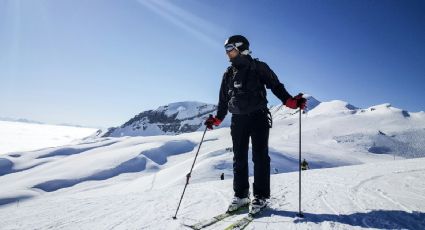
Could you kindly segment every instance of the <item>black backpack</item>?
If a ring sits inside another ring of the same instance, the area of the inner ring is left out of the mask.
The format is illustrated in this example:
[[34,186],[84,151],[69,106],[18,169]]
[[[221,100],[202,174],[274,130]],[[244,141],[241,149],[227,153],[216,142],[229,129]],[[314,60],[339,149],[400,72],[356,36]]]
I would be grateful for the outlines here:
[[[228,92],[229,99],[228,108],[231,113],[242,114],[248,114],[252,112],[260,110],[267,114],[269,121],[269,125],[271,128],[271,115],[267,107],[266,89],[260,78],[260,74],[261,74],[258,70],[258,66],[264,64],[257,59],[252,59],[250,63],[249,70],[242,76],[237,76],[237,69],[231,66],[227,70],[227,79],[229,79],[227,82],[229,91]],[[243,77],[240,79],[236,78],[238,77]]]
[[[247,74],[241,79],[235,79],[234,78],[235,71],[237,71],[235,67],[229,66],[227,72],[227,76],[230,80],[228,82],[228,87],[229,91],[228,94],[230,98],[235,96],[239,94],[249,93],[250,94],[254,94],[265,100],[266,100],[266,91],[264,85],[261,81],[259,75],[261,74],[257,70],[257,66],[262,64],[257,58],[251,60],[249,70]],[[236,81],[240,80],[240,82]]]

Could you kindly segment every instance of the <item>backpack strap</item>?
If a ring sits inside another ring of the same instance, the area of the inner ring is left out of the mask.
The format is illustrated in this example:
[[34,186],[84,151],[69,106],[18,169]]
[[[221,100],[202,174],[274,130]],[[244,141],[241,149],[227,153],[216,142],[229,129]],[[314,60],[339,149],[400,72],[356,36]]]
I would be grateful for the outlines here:
[[251,71],[253,71],[257,73],[256,70],[257,72],[257,64],[259,61],[259,59],[257,58],[253,58],[253,61],[251,63]]
[[259,87],[260,92],[260,96],[266,99],[266,91],[265,91],[260,79],[260,74],[261,74],[258,70],[258,65],[261,65],[261,63],[258,58],[253,58],[253,60],[251,66],[251,71],[255,74],[257,82],[257,84]]

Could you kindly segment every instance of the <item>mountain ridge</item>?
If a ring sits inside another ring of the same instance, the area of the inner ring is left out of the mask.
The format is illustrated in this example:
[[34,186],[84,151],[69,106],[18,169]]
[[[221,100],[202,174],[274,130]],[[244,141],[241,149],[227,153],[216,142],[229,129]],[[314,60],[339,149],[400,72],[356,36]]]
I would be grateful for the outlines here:
[[[143,111],[136,115],[132,118],[125,122],[120,126],[112,127],[105,131],[100,132],[95,136],[102,137],[140,136],[167,135],[175,135],[203,130],[203,123],[210,114],[215,114],[217,110],[217,105],[194,101],[185,101],[181,102],[176,102],[160,106],[155,109]],[[339,114],[357,114],[375,112],[375,114],[379,112],[384,113],[386,111],[399,112],[406,118],[413,114],[418,114],[415,116],[419,116],[424,112],[411,112],[396,108],[387,103],[372,106],[366,109],[360,108],[342,100],[320,101],[308,94],[303,94],[307,101],[307,109],[303,112],[313,116],[328,116],[330,115],[335,116]],[[288,118],[294,115],[296,111],[281,104],[269,107],[274,120],[278,120]],[[230,127],[230,115],[229,113],[219,127]]]

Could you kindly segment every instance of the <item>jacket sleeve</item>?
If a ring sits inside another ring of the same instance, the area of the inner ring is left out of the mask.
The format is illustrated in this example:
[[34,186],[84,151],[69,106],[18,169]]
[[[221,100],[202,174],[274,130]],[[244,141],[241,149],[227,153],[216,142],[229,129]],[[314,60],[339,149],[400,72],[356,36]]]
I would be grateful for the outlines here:
[[277,76],[270,68],[267,64],[263,62],[259,62],[258,67],[257,67],[259,72],[261,81],[265,84],[267,88],[271,90],[275,96],[281,100],[283,104],[285,104],[288,98],[292,98],[292,97],[287,91],[284,86],[279,80]]
[[223,121],[228,111],[228,106],[229,98],[228,91],[227,76],[227,72],[229,71],[226,71],[223,75],[219,95],[219,99],[217,113],[216,117],[222,121]]

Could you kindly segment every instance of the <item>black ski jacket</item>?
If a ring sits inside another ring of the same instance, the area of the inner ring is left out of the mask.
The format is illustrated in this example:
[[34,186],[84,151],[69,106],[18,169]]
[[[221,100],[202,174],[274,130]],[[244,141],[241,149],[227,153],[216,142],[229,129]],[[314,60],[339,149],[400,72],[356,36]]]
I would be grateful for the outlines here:
[[267,64],[256,59],[252,59],[251,55],[241,55],[231,61],[232,65],[228,67],[223,76],[219,96],[218,110],[216,116],[218,119],[223,120],[227,114],[228,111],[233,114],[248,114],[258,110],[267,108],[266,90],[265,87],[271,90],[276,97],[278,97],[284,105],[287,99],[292,97],[287,91],[276,75]]

